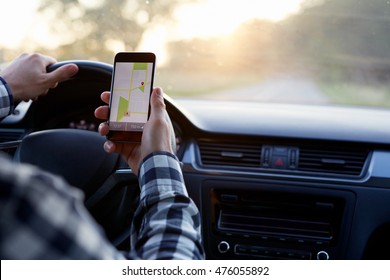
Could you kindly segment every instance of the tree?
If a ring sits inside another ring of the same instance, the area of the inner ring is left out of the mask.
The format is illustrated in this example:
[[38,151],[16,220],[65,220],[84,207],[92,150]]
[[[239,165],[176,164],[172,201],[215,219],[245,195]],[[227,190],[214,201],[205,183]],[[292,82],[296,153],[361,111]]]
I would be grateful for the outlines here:
[[39,10],[42,15],[52,14],[55,18],[50,27],[54,34],[60,34],[64,38],[69,38],[57,50],[57,57],[61,57],[61,59],[75,58],[79,57],[84,59],[93,58],[98,58],[104,61],[111,62],[113,55],[112,44],[121,46],[125,50],[135,50],[141,39],[146,27],[159,21],[170,20],[173,11],[178,3],[182,4],[184,1],[176,0],[148,0],[144,1],[130,0],[97,0],[93,1],[81,0],[65,0],[59,1],[43,0]]
[[322,4],[306,8],[299,14],[289,19],[286,23],[285,35],[288,42],[295,42],[295,54],[323,65],[325,70],[331,74],[337,72],[344,80],[346,75],[355,76],[361,79],[361,74],[380,75],[390,69],[390,54],[389,50],[390,42],[390,2],[383,0],[358,1],[354,0],[324,0]]

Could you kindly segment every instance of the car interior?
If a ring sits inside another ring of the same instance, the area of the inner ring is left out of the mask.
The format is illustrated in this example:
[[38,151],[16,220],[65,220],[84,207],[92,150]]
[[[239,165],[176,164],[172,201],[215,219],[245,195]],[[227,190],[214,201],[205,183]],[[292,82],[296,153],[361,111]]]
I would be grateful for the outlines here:
[[[388,126],[389,111],[349,108],[323,108],[315,106],[264,104],[255,106],[249,102],[182,100],[174,100],[166,95],[166,106],[174,127],[177,144],[177,156],[183,164],[183,172],[188,192],[199,208],[202,216],[203,238],[207,259],[388,259],[390,225],[389,191],[390,132],[384,128]],[[112,65],[94,61],[71,61],[79,65],[80,71],[74,78],[61,83],[47,95],[34,102],[24,102],[18,105],[14,114],[1,121],[1,149],[13,156],[15,161],[33,164],[64,177],[69,183],[82,189],[86,194],[85,204],[95,218],[102,226],[111,242],[120,250],[129,250],[129,228],[139,192],[137,179],[126,164],[118,155],[105,153],[102,147],[105,139],[96,132],[100,121],[94,118],[94,109],[101,105],[100,93],[110,88]],[[53,64],[53,69],[67,62]]]
[[[33,46],[35,51],[55,56],[59,61],[46,69],[50,72],[67,63],[76,63],[80,70],[74,77],[59,84],[37,100],[19,103],[13,114],[0,121],[0,150],[17,162],[31,164],[58,175],[85,193],[85,205],[115,247],[124,251],[130,250],[130,227],[139,196],[138,180],[127,164],[119,155],[106,153],[102,148],[106,138],[99,135],[98,128],[101,121],[94,117],[95,108],[104,105],[100,98],[102,92],[110,90],[114,55],[119,51],[151,51],[157,54],[155,85],[164,88],[166,108],[172,122],[176,143],[176,154],[182,165],[182,170],[189,195],[199,209],[202,221],[202,239],[207,260],[357,260],[390,259],[390,60],[389,54],[390,1],[316,0],[286,1],[279,5],[272,2],[207,0],[169,1],[93,1],[77,0],[57,1],[41,0],[35,25],[24,23],[31,28],[18,47],[6,47],[0,38],[0,63],[9,62],[16,52]],[[49,38],[51,33],[58,44],[44,40]],[[43,26],[48,29],[44,32],[33,32]]]

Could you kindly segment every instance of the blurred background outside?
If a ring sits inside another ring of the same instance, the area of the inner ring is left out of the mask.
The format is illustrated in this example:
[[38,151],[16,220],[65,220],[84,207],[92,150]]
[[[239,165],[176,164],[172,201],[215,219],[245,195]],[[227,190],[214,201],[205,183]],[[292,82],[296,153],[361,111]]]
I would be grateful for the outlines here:
[[39,52],[54,56],[59,60],[80,59],[96,60],[112,64],[115,53],[121,51],[153,51],[158,56],[155,86],[160,86],[172,97],[186,97],[243,100],[268,102],[348,105],[390,108],[390,1],[384,0],[359,1],[353,0],[228,0],[64,0],[60,1],[46,0],[9,0],[2,4],[0,47],[0,63],[6,63],[22,52]]

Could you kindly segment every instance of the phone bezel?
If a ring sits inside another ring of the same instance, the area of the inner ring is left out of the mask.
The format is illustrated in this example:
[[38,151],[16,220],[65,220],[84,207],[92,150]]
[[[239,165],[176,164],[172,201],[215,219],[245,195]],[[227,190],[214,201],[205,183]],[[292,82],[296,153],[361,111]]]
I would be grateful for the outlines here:
[[[127,62],[131,63],[135,62],[141,62],[152,63],[152,67],[151,88],[149,94],[149,98],[148,115],[147,119],[149,119],[150,113],[150,96],[153,90],[154,79],[155,71],[156,57],[154,53],[148,52],[120,52],[115,55],[110,90],[111,94],[109,104],[109,108],[108,125],[110,125],[111,106],[112,100],[113,85],[116,72],[116,63],[121,62]],[[128,131],[114,130],[110,130],[107,135],[107,139],[117,142],[133,142],[137,143],[141,142],[142,138],[143,131]]]

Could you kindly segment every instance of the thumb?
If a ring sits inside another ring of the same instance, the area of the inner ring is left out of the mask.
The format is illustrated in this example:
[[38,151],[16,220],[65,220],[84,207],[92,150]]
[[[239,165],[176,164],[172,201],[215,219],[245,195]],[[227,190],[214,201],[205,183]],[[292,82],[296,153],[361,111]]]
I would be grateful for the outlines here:
[[48,75],[48,79],[49,83],[54,84],[67,79],[71,77],[77,73],[78,71],[78,66],[75,64],[66,64],[49,73],[47,73]]
[[151,109],[150,119],[165,119],[165,105],[163,96],[163,92],[161,88],[154,88],[152,92],[151,99],[150,103]]
[[176,151],[176,140],[173,125],[166,110],[166,106],[164,101],[163,92],[161,88],[155,88],[152,93],[151,98],[151,114],[149,119],[154,125],[155,132],[160,130],[161,134],[156,138],[159,139],[161,145],[160,150],[164,150],[173,153]]

